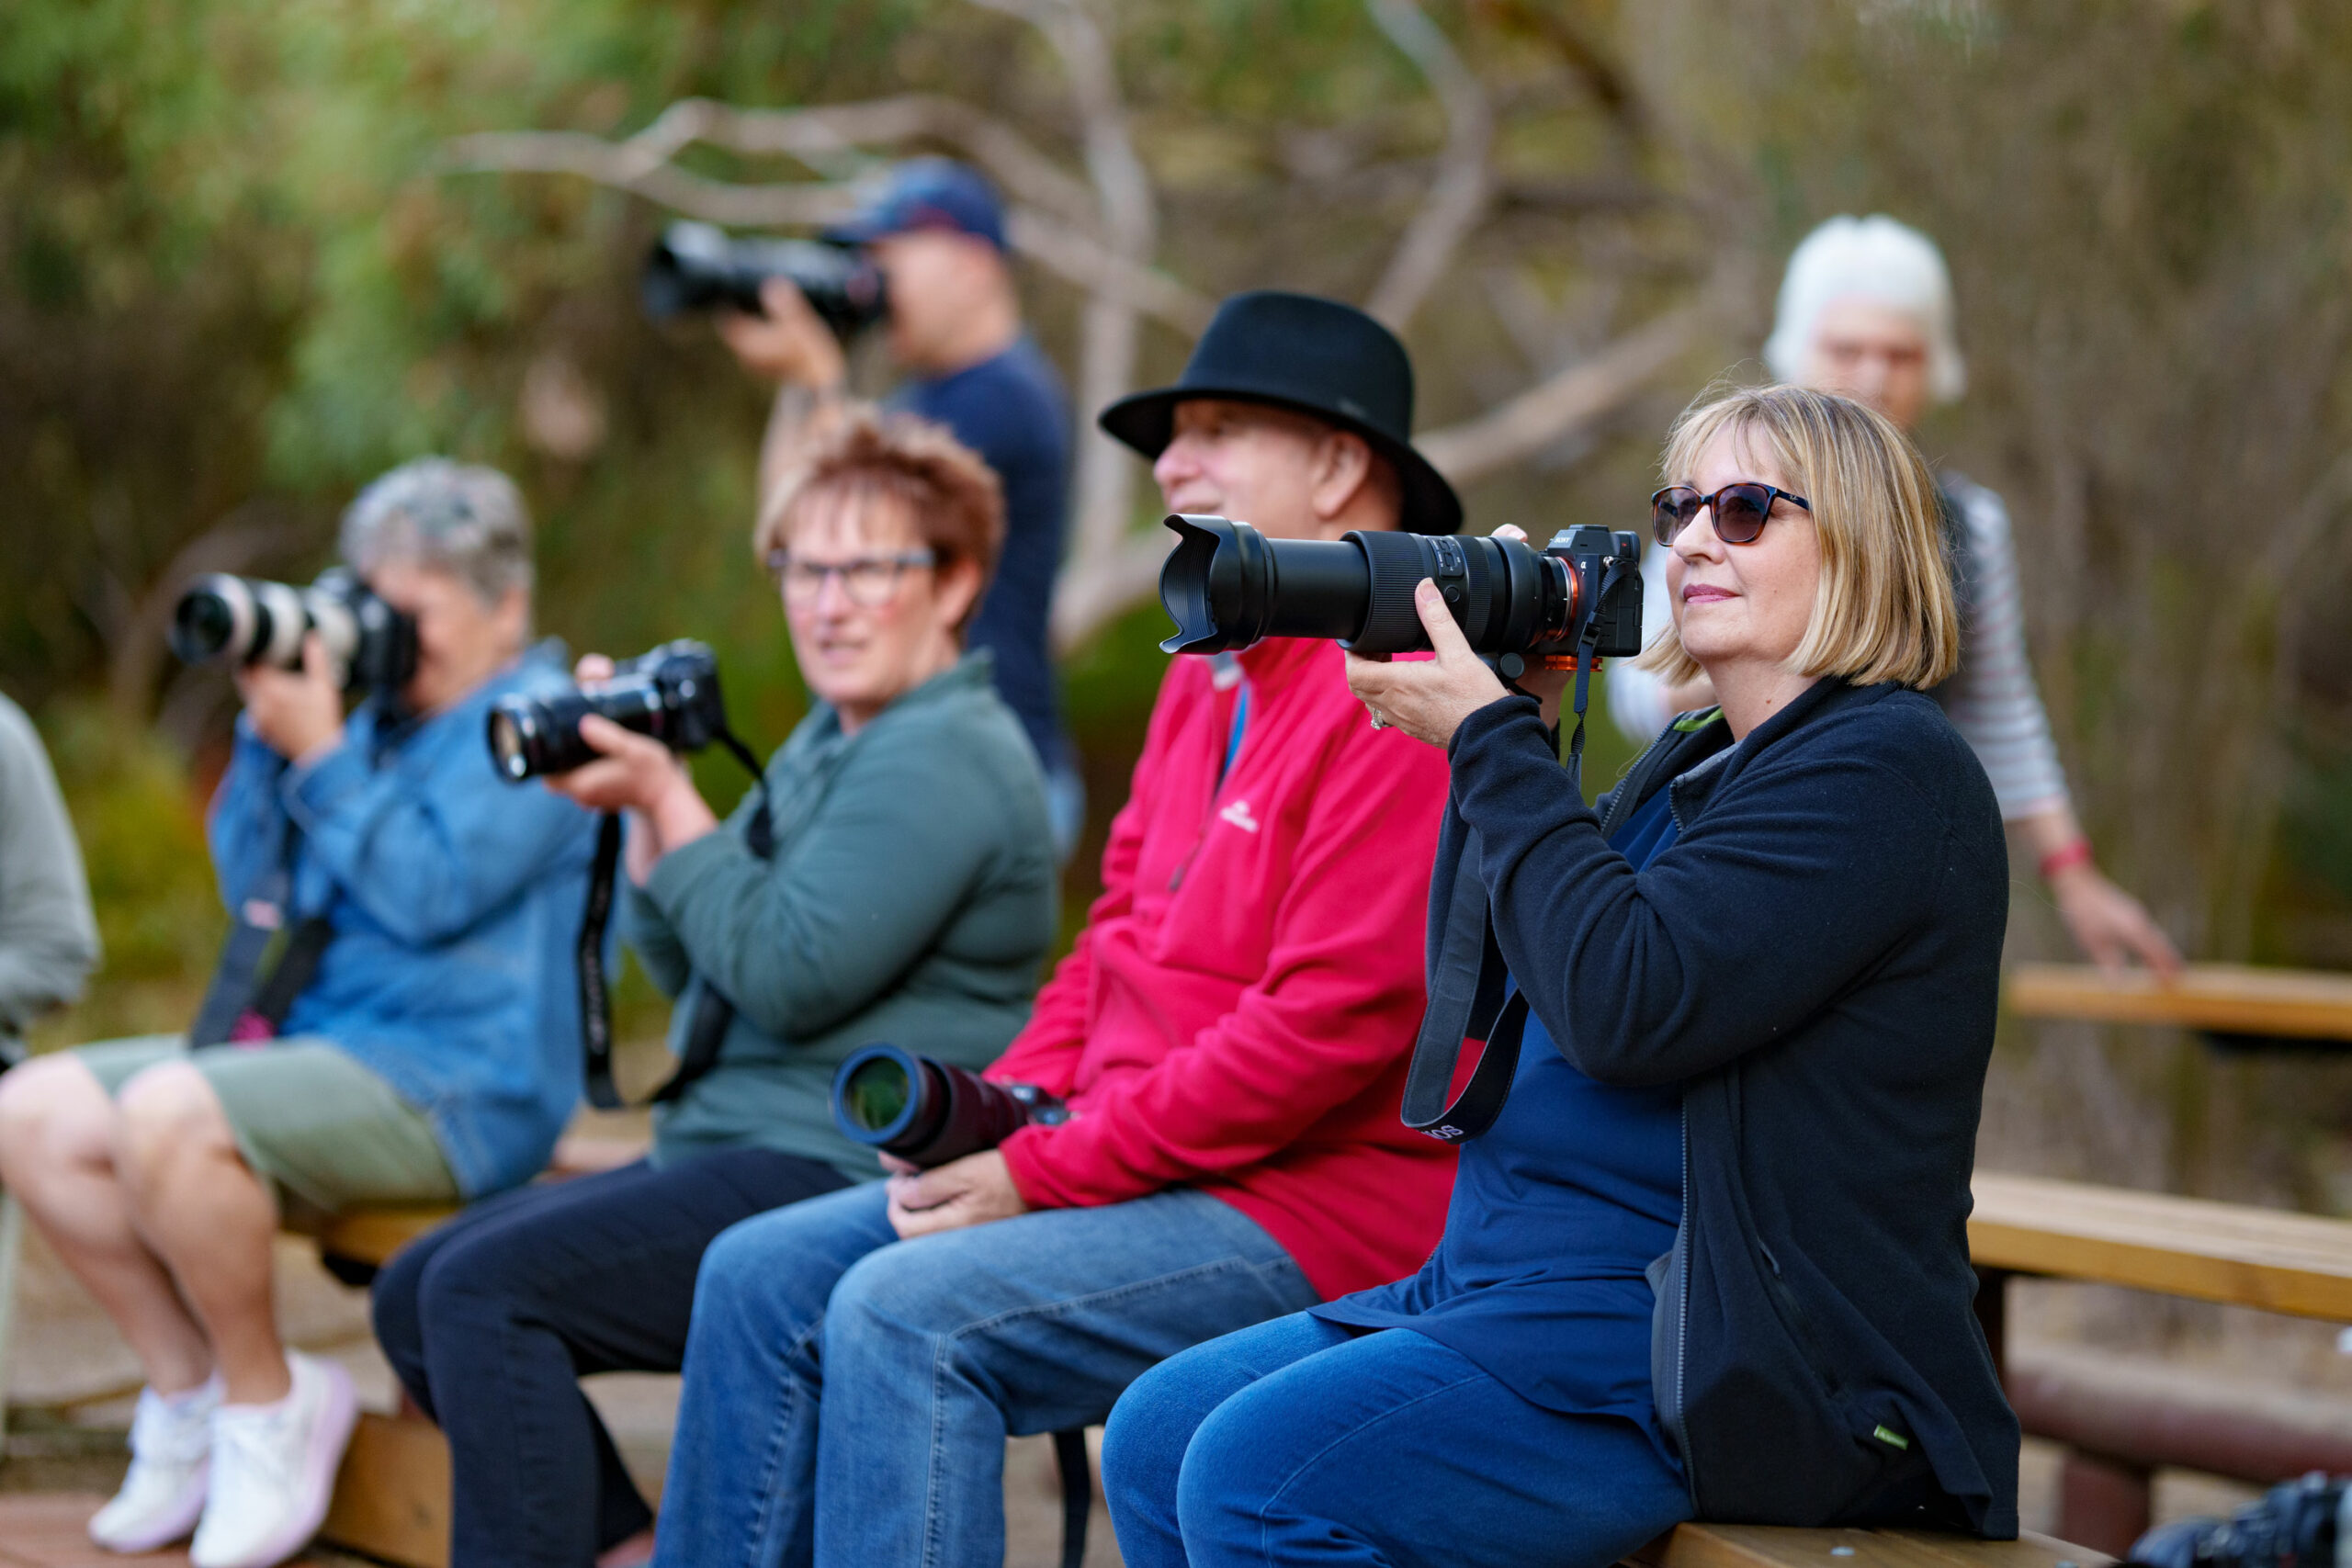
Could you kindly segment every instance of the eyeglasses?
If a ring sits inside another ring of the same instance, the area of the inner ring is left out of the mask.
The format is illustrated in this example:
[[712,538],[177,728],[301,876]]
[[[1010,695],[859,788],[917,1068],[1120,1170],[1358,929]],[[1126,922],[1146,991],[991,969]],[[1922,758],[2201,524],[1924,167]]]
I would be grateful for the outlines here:
[[858,608],[879,609],[895,595],[902,571],[934,567],[936,553],[926,547],[889,554],[863,557],[839,562],[819,562],[796,558],[785,548],[771,550],[766,562],[789,604],[805,606],[818,603],[827,579],[838,578],[849,601]]
[[1668,547],[1702,508],[1711,512],[1714,535],[1728,545],[1750,544],[1760,536],[1776,500],[1784,500],[1810,513],[1810,502],[1791,492],[1763,483],[1741,482],[1727,485],[1707,496],[1688,486],[1668,486],[1652,496],[1654,535],[1660,545]]

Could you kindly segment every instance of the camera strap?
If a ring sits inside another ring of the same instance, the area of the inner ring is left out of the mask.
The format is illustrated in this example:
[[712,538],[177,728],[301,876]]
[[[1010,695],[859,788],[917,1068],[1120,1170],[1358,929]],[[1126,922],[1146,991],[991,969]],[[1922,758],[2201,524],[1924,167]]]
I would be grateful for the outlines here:
[[[628,1103],[618,1089],[614,1072],[610,997],[604,955],[624,836],[623,820],[618,813],[606,813],[600,818],[596,849],[575,953],[582,1025],[584,1080],[588,1100],[600,1110],[622,1110]],[[678,1067],[651,1098],[653,1104],[673,1100],[714,1066],[735,1013],[734,1005],[704,976]],[[774,853],[774,810],[765,773],[752,752],[731,730],[722,728],[714,738],[751,773],[759,797],[743,836],[746,849],[764,863]]]
[[[1404,1125],[1443,1142],[1456,1143],[1483,1134],[1500,1114],[1515,1076],[1529,1007],[1523,993],[1507,988],[1507,968],[1493,933],[1476,835],[1450,799],[1447,819],[1442,830],[1432,883],[1432,937],[1428,954],[1428,1000],[1410,1064],[1402,1106]],[[1572,703],[1575,723],[1563,765],[1572,788],[1582,797],[1581,768],[1590,676],[1600,633],[1597,618],[1589,616],[1577,644]],[[1478,1061],[1458,1096],[1451,1094],[1464,1047],[1472,1038],[1485,1042]],[[1595,600],[1604,604],[1634,567],[1620,559],[1608,568]]]
[[288,821],[277,860],[243,899],[188,1037],[191,1049],[273,1039],[293,1004],[311,979],[334,931],[325,917],[314,914],[288,923],[292,903],[292,864],[299,829]]
[[[1490,924],[1476,835],[1450,802],[1439,845],[1432,895],[1432,934],[1428,955],[1428,1001],[1413,1051],[1400,1113],[1406,1127],[1452,1144],[1480,1135],[1490,1127],[1503,1107],[1515,1074],[1527,1005],[1522,995],[1506,993],[1507,972]],[[1458,1096],[1452,1091],[1464,1044],[1474,1038],[1486,1043],[1476,1065]]]

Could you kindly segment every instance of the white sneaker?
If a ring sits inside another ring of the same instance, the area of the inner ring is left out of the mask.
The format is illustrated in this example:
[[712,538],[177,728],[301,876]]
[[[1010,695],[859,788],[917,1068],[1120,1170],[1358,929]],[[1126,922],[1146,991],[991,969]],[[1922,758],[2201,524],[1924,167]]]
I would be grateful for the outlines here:
[[189,1554],[194,1568],[271,1568],[297,1553],[316,1534],[328,1510],[335,1476],[356,1419],[356,1399],[348,1374],[333,1363],[289,1352],[288,1361],[292,1386],[287,1397],[270,1405],[221,1404],[212,1422],[213,1452],[209,1494]]
[[168,1399],[148,1387],[140,1393],[130,1438],[132,1460],[120,1491],[88,1521],[88,1534],[95,1545],[119,1553],[143,1553],[185,1538],[196,1526],[205,1506],[211,1448],[210,1421],[221,1397],[218,1376],[195,1389]]

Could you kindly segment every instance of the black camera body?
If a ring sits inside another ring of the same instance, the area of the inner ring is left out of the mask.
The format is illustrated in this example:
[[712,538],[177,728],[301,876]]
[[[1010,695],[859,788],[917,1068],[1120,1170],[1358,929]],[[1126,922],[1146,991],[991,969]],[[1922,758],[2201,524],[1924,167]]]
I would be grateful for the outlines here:
[[645,311],[656,320],[726,307],[754,315],[762,314],[761,286],[772,276],[790,280],[835,334],[844,340],[888,314],[886,278],[870,256],[853,247],[799,239],[731,237],[711,224],[682,220],[670,226],[650,254],[639,284]]
[[580,735],[580,720],[592,713],[683,752],[701,750],[726,732],[726,720],[715,655],[705,643],[679,638],[616,665],[611,677],[547,696],[514,694],[499,699],[487,716],[487,739],[498,772],[511,783],[572,771],[600,756]]
[[175,607],[169,640],[173,652],[189,664],[213,662],[300,670],[305,636],[316,631],[338,668],[345,691],[393,691],[405,684],[414,673],[417,656],[416,622],[380,598],[346,569],[331,569],[307,588],[218,572],[195,579]]
[[2239,1508],[2228,1520],[2208,1516],[2177,1519],[2147,1532],[2132,1549],[2128,1563],[2143,1568],[2327,1568],[2343,1560],[2346,1544],[2352,1544],[2352,1482],[2316,1472],[2277,1487],[2256,1501]]
[[831,1089],[835,1123],[846,1137],[926,1169],[997,1145],[1023,1124],[1057,1125],[1069,1118],[1067,1103],[1032,1085],[993,1083],[967,1070],[888,1043],[862,1046],[841,1064]]
[[1584,645],[1597,657],[1625,657],[1640,652],[1642,620],[1639,536],[1589,525],[1561,530],[1542,551],[1514,539],[1356,530],[1335,541],[1270,539],[1247,525],[1215,516],[1178,514],[1164,520],[1180,539],[1161,570],[1161,598],[1177,631],[1159,645],[1168,652],[1212,652],[1247,647],[1266,637],[1329,637],[1364,654],[1423,650],[1430,647],[1412,598],[1421,579],[1433,580],[1474,649],[1482,654],[1524,660],[1573,655]]

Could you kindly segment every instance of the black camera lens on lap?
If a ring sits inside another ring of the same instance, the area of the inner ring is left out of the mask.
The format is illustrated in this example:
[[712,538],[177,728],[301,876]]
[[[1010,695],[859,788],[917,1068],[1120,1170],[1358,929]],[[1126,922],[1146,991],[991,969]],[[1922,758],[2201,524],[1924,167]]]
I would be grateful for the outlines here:
[[854,247],[809,240],[731,236],[707,223],[683,221],[669,225],[649,255],[640,281],[640,296],[647,313],[656,320],[726,307],[754,315],[763,313],[762,285],[771,277],[790,280],[835,334],[845,340],[888,313],[885,276],[865,252]]
[[1219,517],[1179,514],[1164,519],[1180,538],[1160,572],[1161,601],[1178,629],[1159,646],[1168,652],[1210,652],[1247,647],[1266,637],[1332,637],[1359,653],[1393,653],[1430,648],[1412,597],[1420,580],[1433,580],[1475,650],[1498,659],[1510,677],[1537,660],[1574,657],[1582,646],[1593,657],[1624,657],[1640,651],[1642,612],[1638,536],[1589,525],[1560,531],[1542,551],[1512,538],[1351,531],[1337,541],[1271,539],[1244,524]]
[[2228,1520],[2204,1516],[2176,1520],[2149,1531],[2132,1547],[2128,1562],[2150,1568],[2331,1568],[2352,1555],[2352,1482],[2314,1472],[2301,1480],[2275,1487],[2262,1498],[2237,1510]]
[[1056,1125],[1069,1119],[1065,1102],[1034,1086],[995,1084],[969,1071],[894,1045],[878,1043],[861,1048],[843,1062],[832,1084],[832,1107],[835,1122],[845,1136],[925,1169],[993,1147],[1024,1124]]
[[726,735],[726,721],[715,656],[706,644],[681,638],[616,665],[611,677],[548,696],[509,695],[496,702],[487,718],[487,739],[499,773],[511,783],[570,772],[595,760],[599,754],[580,735],[580,720],[592,713],[683,752],[700,750]]
[[348,570],[338,568],[325,572],[309,588],[220,573],[207,574],[193,581],[175,605],[168,642],[183,662],[265,666],[299,671],[306,635],[318,633],[347,691],[398,689],[414,674],[417,652],[415,622],[374,593]]

